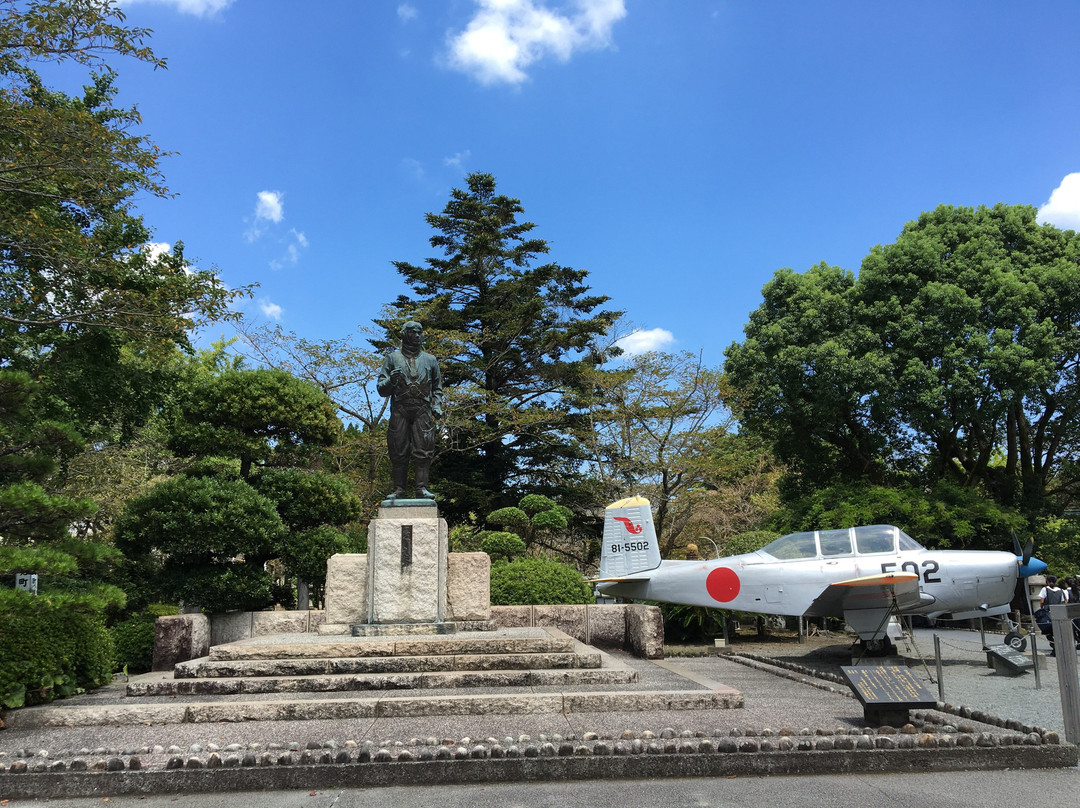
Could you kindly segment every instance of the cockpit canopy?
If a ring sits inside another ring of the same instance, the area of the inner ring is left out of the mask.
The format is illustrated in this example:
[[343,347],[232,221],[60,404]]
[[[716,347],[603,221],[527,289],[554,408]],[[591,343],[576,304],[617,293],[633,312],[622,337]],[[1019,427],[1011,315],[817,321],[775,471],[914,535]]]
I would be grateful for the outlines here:
[[923,549],[921,545],[897,527],[890,525],[872,525],[841,529],[803,532],[785,535],[765,546],[759,552],[766,554],[777,560],[806,559],[852,555],[863,555]]

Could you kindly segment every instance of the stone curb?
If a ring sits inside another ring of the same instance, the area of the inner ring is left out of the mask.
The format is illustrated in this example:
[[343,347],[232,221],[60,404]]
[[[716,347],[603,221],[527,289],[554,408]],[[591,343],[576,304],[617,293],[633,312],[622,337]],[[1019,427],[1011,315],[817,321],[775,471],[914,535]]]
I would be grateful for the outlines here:
[[234,702],[222,703],[157,704],[91,707],[42,706],[13,711],[6,720],[10,729],[40,729],[49,727],[154,724],[163,724],[372,718],[409,716],[414,717],[598,712],[624,711],[628,712],[734,709],[743,707],[743,695],[729,688],[722,691],[700,691],[571,692],[555,693],[434,696],[406,696],[389,698]]
[[636,752],[616,752],[614,746],[601,752],[580,743],[544,744],[527,757],[509,757],[510,749],[477,745],[471,749],[442,747],[435,753],[451,759],[407,759],[400,750],[395,758],[386,748],[376,751],[367,762],[350,761],[326,765],[297,762],[290,752],[256,766],[225,765],[218,755],[171,764],[164,770],[117,770],[112,758],[101,771],[8,771],[0,773],[0,792],[7,798],[47,798],[298,789],[314,789],[564,780],[676,777],[711,777],[890,772],[960,771],[1014,768],[1063,768],[1077,765],[1077,747],[1027,742],[1019,746],[894,749],[809,749],[802,751],[762,751],[763,742],[748,744],[745,738],[736,747],[749,751],[703,752],[701,743],[653,742]]

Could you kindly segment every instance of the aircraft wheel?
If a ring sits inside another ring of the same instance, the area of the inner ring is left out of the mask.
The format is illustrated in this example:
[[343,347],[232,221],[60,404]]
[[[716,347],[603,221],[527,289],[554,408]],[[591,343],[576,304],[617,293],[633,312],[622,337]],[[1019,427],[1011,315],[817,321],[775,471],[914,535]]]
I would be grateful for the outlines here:
[[1025,651],[1027,644],[1027,637],[1015,631],[1010,631],[1005,635],[1004,642],[1007,645],[1018,651]]

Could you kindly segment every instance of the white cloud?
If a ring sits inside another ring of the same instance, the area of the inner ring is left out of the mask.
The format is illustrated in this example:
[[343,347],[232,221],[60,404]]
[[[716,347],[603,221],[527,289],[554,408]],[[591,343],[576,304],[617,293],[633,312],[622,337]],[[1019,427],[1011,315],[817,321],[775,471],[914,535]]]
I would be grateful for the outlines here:
[[543,0],[475,0],[480,8],[462,33],[448,33],[449,62],[453,68],[473,76],[485,84],[505,83],[518,84],[528,78],[524,70],[540,59],[552,56],[565,63],[577,51],[606,47],[611,44],[611,29],[626,13],[624,0],[576,0],[575,7],[568,15],[545,7]]
[[1037,221],[1042,224],[1049,223],[1061,228],[1080,231],[1080,172],[1067,174],[1056,189],[1052,192],[1048,201],[1038,210]]
[[444,165],[450,167],[461,168],[471,155],[471,150],[464,150],[466,151],[456,153],[455,156],[444,158]]
[[407,3],[402,3],[397,8],[397,13],[400,19],[404,22],[408,22],[418,17],[419,12],[415,7]]
[[283,208],[283,193],[275,191],[260,191],[257,195],[257,200],[255,212],[256,219],[265,219],[276,223],[281,222],[284,217]]
[[282,256],[277,259],[271,261],[269,265],[274,270],[279,270],[288,265],[294,265],[298,263],[300,258],[300,250],[307,247],[309,243],[304,233],[292,228],[289,234],[293,237],[295,241],[287,245],[285,252]]
[[253,223],[245,233],[245,237],[249,242],[253,242],[260,238],[265,231],[262,223],[268,222],[279,223],[284,219],[283,192],[266,190],[257,193],[255,209],[251,219],[244,219]]
[[134,4],[138,2],[151,2],[160,5],[170,5],[180,12],[202,17],[212,16],[230,6],[235,0],[122,0],[123,5]]
[[670,331],[659,328],[645,330],[637,330],[628,335],[617,340],[615,344],[623,350],[625,354],[634,355],[659,350],[673,343],[675,339]]
[[275,320],[280,320],[285,310],[279,305],[272,302],[266,298],[259,299],[259,307],[265,317]]

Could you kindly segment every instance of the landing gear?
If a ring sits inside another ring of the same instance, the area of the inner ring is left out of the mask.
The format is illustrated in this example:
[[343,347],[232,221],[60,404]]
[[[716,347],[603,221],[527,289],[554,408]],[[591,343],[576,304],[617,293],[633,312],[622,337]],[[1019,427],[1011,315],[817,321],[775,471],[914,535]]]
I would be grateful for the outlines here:
[[1004,638],[1004,643],[1014,649],[1021,652],[1025,650],[1027,645],[1027,638],[1026,636],[1015,631],[1009,631]]

